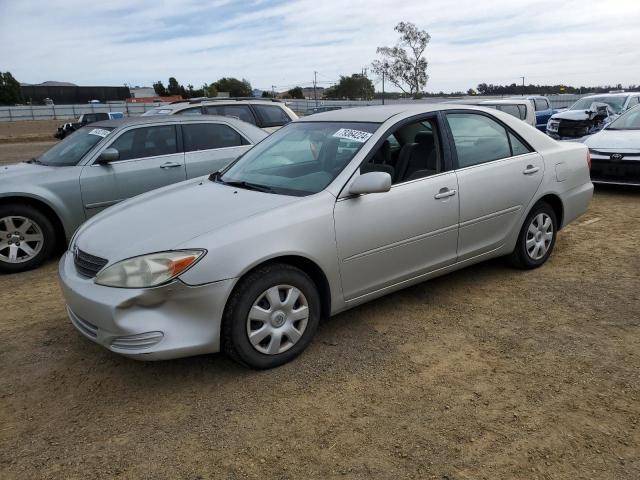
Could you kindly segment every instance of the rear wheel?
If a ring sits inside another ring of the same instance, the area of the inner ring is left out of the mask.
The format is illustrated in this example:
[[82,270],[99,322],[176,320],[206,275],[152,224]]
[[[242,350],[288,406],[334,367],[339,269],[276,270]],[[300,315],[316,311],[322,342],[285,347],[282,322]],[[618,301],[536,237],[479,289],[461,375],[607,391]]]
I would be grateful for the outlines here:
[[226,307],[222,326],[222,346],[225,353],[238,362],[252,368],[265,369],[279,366],[293,359],[307,347],[316,331],[320,316],[320,297],[313,281],[302,271],[292,266],[283,264],[272,264],[259,268],[243,278],[235,289]]
[[11,204],[0,206],[0,272],[13,273],[25,271],[37,267],[50,256],[54,248],[55,240],[55,231],[51,222],[42,212],[28,205]]
[[520,232],[516,246],[514,250],[509,257],[512,264],[518,268],[527,269],[531,269],[536,268],[544,264],[551,254],[554,247],[557,233],[557,221],[555,213],[552,207],[543,201],[536,204],[527,217]]

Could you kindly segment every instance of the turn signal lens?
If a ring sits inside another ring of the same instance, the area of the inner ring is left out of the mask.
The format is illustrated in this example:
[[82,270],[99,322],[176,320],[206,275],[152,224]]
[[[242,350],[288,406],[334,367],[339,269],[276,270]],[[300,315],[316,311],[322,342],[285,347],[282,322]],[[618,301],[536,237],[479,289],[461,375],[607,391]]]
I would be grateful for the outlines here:
[[95,279],[96,284],[113,287],[126,288],[151,288],[169,282],[190,268],[205,254],[205,250],[185,250],[183,251],[171,251],[155,253],[127,259],[110,266],[99,272]]
[[592,161],[591,158],[590,152],[591,151],[587,150],[587,162],[589,170],[591,170]]

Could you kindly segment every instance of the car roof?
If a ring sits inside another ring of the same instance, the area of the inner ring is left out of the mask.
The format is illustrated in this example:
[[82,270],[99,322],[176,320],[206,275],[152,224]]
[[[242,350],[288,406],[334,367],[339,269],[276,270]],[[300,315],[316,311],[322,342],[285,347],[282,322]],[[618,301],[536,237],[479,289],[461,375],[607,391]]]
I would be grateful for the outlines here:
[[200,106],[221,105],[226,105],[251,104],[285,106],[284,102],[260,99],[250,100],[252,99],[222,99],[218,100],[212,99],[210,100],[206,100],[190,101],[186,100],[181,102],[176,102],[166,105],[161,105],[155,108],[163,109],[180,110],[187,108],[196,108]]
[[89,127],[93,126],[98,127],[107,127],[116,128],[121,126],[138,125],[164,123],[168,124],[185,123],[189,123],[195,121],[219,121],[233,124],[240,127],[250,125],[243,121],[228,116],[212,115],[184,116],[178,115],[157,115],[153,116],[146,116],[130,117],[122,119],[113,119],[94,122],[87,125]]
[[625,96],[634,95],[639,95],[640,93],[638,92],[619,92],[615,93],[601,93],[586,95],[580,98],[604,97],[604,96],[608,97]]
[[382,123],[395,116],[408,116],[415,115],[443,110],[457,110],[462,109],[477,110],[489,112],[489,110],[480,106],[457,103],[408,103],[406,104],[399,104],[368,106],[363,107],[347,108],[318,113],[308,116],[299,118],[298,122],[313,122],[324,121],[329,122],[333,121],[340,122],[363,122]]

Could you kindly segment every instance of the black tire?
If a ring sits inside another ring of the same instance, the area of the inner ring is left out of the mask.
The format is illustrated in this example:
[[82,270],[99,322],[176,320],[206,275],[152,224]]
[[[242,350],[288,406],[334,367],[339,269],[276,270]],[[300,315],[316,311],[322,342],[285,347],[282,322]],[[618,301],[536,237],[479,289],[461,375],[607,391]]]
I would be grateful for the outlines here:
[[[18,263],[11,263],[0,256],[0,272],[5,273],[16,273],[26,271],[37,267],[50,257],[54,250],[56,241],[55,230],[51,220],[44,214],[36,208],[28,205],[20,204],[7,204],[5,205],[0,205],[0,230],[4,230],[6,224],[1,220],[7,217],[14,216],[26,218],[35,224],[42,234],[43,240],[39,252],[29,259]],[[4,237],[0,239],[0,243],[8,240],[6,232],[2,231],[0,234]],[[0,252],[6,256],[8,251],[6,245]]]
[[[552,253],[555,243],[557,235],[557,218],[555,212],[551,206],[545,202],[540,201],[534,206],[528,215],[519,234],[517,242],[513,252],[509,255],[509,260],[512,266],[522,269],[532,269],[537,268],[544,264]],[[550,218],[552,226],[552,237],[545,253],[539,258],[533,258],[527,250],[528,231],[534,220],[541,214],[545,215]]]
[[[221,328],[221,334],[222,350],[231,358],[242,365],[256,369],[267,369],[279,366],[290,361],[301,353],[311,341],[317,329],[321,313],[321,300],[316,286],[309,276],[299,269],[290,265],[273,263],[260,267],[246,275],[237,285],[231,295],[226,305]],[[268,354],[262,353],[255,349],[249,340],[247,330],[247,320],[249,312],[253,305],[264,292],[277,285],[290,285],[301,291],[305,298],[307,303],[309,314],[305,329],[298,341],[287,350],[281,353]]]

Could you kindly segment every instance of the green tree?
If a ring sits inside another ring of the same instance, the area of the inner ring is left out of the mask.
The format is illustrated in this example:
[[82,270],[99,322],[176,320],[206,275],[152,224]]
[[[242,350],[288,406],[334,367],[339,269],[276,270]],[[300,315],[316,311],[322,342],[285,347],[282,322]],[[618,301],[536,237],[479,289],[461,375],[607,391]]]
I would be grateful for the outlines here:
[[262,98],[273,98],[274,96],[270,91],[264,90],[261,95]]
[[361,74],[354,74],[350,76],[341,76],[338,84],[325,90],[324,95],[327,98],[339,99],[346,98],[352,100],[361,99],[368,100],[373,98],[375,91],[373,83],[365,76]]
[[252,88],[250,82],[245,79],[239,80],[232,77],[223,77],[212,84],[215,88],[217,92],[228,92],[230,97],[248,97],[252,96]]
[[181,87],[183,91],[184,90],[175,77],[170,77],[168,81],[167,90],[168,95],[181,95]]
[[302,88],[298,86],[297,86],[287,91],[291,99],[304,99],[304,96]]
[[428,78],[426,71],[428,64],[423,54],[430,40],[430,36],[426,31],[418,29],[412,22],[401,22],[393,29],[401,35],[395,47],[377,47],[377,53],[381,58],[372,62],[372,67],[375,73],[380,76],[384,74],[387,79],[403,91],[416,98],[426,85]]
[[2,73],[0,71],[0,105],[12,105],[23,102],[20,85],[18,81],[13,76],[9,71]]
[[155,92],[158,96],[167,96],[167,91],[165,87],[161,81],[160,80],[152,84]]

